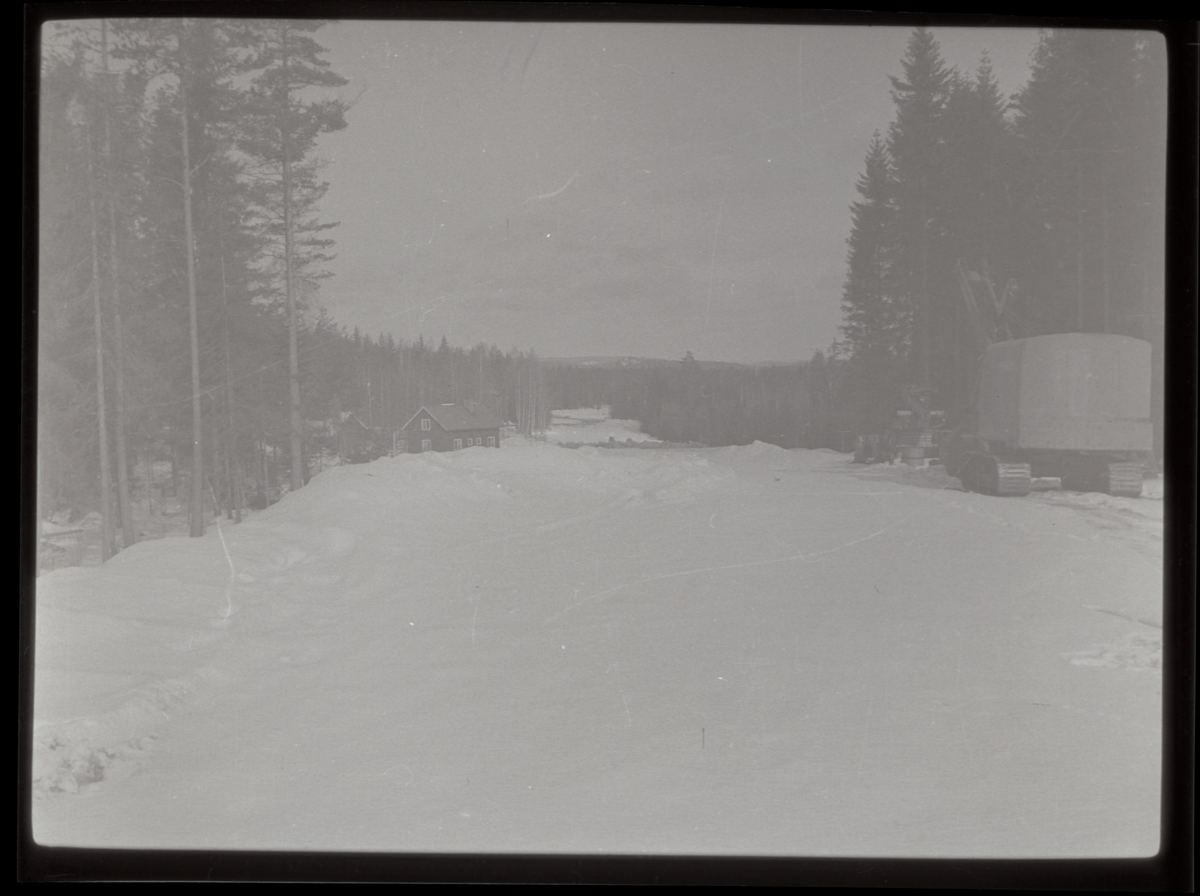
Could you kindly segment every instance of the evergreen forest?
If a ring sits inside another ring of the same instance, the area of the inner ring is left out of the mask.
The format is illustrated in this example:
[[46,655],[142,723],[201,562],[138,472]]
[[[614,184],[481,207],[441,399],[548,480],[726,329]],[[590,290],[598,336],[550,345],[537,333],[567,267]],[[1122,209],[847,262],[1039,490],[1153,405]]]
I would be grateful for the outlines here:
[[[992,342],[1038,335],[1075,332],[1123,334],[1148,341],[1154,346],[1156,407],[1161,409],[1163,353],[1166,119],[1165,61],[1160,37],[1129,30],[1067,30],[1042,32],[1034,53],[1029,81],[1010,99],[1000,93],[987,56],[969,76],[945,65],[931,31],[919,27],[910,36],[899,74],[890,78],[895,119],[869,143],[853,209],[837,356],[847,362],[844,401],[855,408],[861,431],[878,431],[898,404],[899,383],[926,388],[950,421],[960,420],[973,402],[977,368],[984,349]],[[1155,425],[1161,440],[1161,411]]]
[[336,91],[347,82],[330,68],[314,35],[324,22],[184,19],[85,21],[59,25],[45,41],[41,72],[38,267],[38,516],[100,514],[103,558],[136,541],[133,505],[187,507],[191,535],[203,534],[205,515],[218,508],[234,520],[296,489],[339,453],[338,429],[351,416],[379,436],[367,453],[376,457],[388,447],[383,431],[400,425],[423,404],[475,400],[526,431],[545,426],[550,404],[536,354],[479,345],[469,350],[347,332],[314,302],[334,246],[335,222],[322,220],[319,203],[327,188],[314,147],[319,134],[346,128],[346,103]]

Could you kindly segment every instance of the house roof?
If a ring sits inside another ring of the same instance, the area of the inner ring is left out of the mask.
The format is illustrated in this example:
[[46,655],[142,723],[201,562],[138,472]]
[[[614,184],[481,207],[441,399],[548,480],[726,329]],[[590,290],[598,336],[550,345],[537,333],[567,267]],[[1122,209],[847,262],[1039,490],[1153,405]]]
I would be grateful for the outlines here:
[[343,428],[350,426],[352,421],[357,424],[359,428],[365,430],[370,429],[352,412],[347,412],[342,415],[341,426]]
[[497,429],[501,427],[501,422],[489,412],[482,408],[472,412],[457,404],[443,404],[431,406],[424,406],[406,422],[402,428],[406,429],[412,421],[424,411],[444,429],[448,431],[459,431],[485,429]]

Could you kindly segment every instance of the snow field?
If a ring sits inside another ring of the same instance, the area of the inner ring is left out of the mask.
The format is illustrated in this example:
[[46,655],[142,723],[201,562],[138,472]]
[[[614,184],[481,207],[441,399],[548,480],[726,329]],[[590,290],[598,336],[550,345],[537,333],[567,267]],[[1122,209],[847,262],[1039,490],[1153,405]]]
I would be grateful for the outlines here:
[[[563,506],[563,489],[607,496],[603,509],[656,500],[679,501],[720,481],[706,461],[693,458],[674,463],[632,457],[617,470],[594,455],[541,445],[522,449],[468,451],[454,456],[429,454],[383,459],[370,467],[334,468],[312,482],[308,488],[238,526],[213,527],[202,542],[177,537],[140,543],[101,567],[58,570],[40,581],[38,663],[47,669],[38,716],[55,713],[49,706],[71,703],[70,713],[100,704],[104,710],[82,718],[36,725],[35,792],[74,791],[100,781],[121,755],[132,762],[145,756],[148,741],[195,684],[185,679],[153,679],[157,666],[143,659],[154,639],[157,653],[192,649],[215,638],[215,633],[188,630],[199,621],[217,629],[233,619],[266,632],[332,619],[334,605],[327,594],[316,594],[305,609],[294,590],[286,598],[272,590],[302,570],[308,584],[346,580],[336,569],[355,551],[361,536],[346,528],[322,525],[336,503],[346,508],[368,540],[404,543],[408,551],[444,546],[444,540],[458,541],[479,522],[472,506],[501,504],[520,492],[527,502]],[[118,695],[49,684],[54,666],[80,658],[79,632],[99,665],[112,656],[136,657],[137,685]],[[582,521],[585,517],[567,515],[536,527],[537,534]],[[489,517],[485,526],[495,543],[496,519]],[[394,583],[395,570],[387,569],[381,578]],[[388,486],[372,488],[374,478],[386,479]],[[158,576],[156,570],[169,565],[171,576]],[[154,638],[147,640],[147,625],[155,623]],[[403,506],[420,508],[420,513],[404,514]]]
[[1161,637],[1161,563],[1153,554],[1156,501],[1095,509],[1061,500],[1003,500],[961,492],[931,471],[855,467],[842,455],[757,444],[740,448],[631,452],[537,444],[401,457],[327,471],[284,501],[219,534],[142,543],[100,568],[57,571],[38,580],[36,836],[43,843],[204,848],[726,853],[794,855],[1138,855],[1157,848],[1160,677],[1153,639]]

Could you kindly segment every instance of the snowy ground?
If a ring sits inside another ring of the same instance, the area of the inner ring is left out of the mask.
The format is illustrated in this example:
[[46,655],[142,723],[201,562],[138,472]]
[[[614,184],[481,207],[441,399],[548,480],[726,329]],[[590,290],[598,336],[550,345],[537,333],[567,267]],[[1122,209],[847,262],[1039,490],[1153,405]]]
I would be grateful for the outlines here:
[[[1162,505],[1158,481],[1139,500],[1049,491],[1011,500],[964,493],[938,470],[852,466],[847,455],[764,446],[695,450],[625,451],[510,442],[503,448],[408,456],[328,470],[275,506],[202,537],[142,541],[103,566],[60,569],[38,578],[33,831],[39,844],[220,849],[924,856],[1139,856],[1157,852],[1161,745]],[[614,421],[594,421],[562,441],[638,438]]]

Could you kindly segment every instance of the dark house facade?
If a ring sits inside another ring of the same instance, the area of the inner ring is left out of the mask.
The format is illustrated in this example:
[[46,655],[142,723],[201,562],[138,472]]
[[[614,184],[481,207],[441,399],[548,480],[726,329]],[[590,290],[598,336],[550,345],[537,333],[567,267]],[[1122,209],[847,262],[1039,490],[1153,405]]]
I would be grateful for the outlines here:
[[499,447],[501,421],[485,409],[476,406],[466,407],[455,404],[442,404],[430,406],[424,406],[405,423],[398,436],[397,453],[419,453],[425,451],[452,451],[474,446]]
[[338,453],[342,460],[351,463],[361,463],[376,459],[385,452],[378,434],[369,428],[353,413],[347,413],[338,428]]

